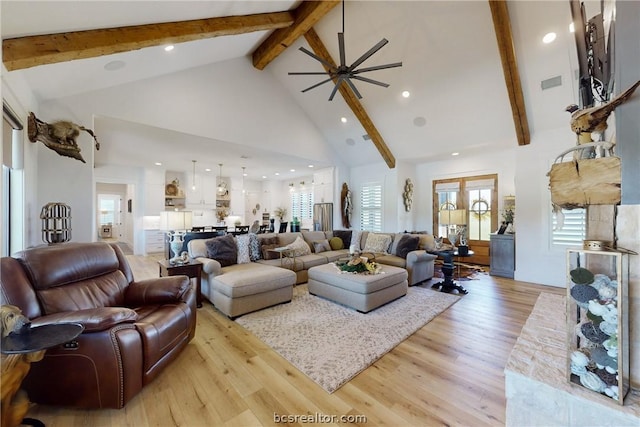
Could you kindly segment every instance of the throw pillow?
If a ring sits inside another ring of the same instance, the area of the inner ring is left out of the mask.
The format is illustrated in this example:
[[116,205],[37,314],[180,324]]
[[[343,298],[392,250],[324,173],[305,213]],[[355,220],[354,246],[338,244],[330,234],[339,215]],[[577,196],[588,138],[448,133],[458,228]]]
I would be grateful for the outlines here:
[[266,260],[277,259],[281,256],[277,252],[272,252],[269,250],[274,248],[279,247],[278,242],[277,236],[260,239],[260,244],[262,258]]
[[293,250],[295,256],[302,256],[312,254],[309,246],[304,240],[301,236],[298,236],[295,241],[285,246],[287,248]]
[[392,240],[391,236],[386,234],[369,233],[367,238],[363,252],[382,253],[387,253]]
[[249,234],[242,235],[238,235],[236,238],[237,250],[237,263],[240,264],[247,263],[251,262],[249,248]]
[[329,240],[330,246],[332,250],[339,250],[344,248],[343,240],[338,237],[334,237]]
[[233,235],[229,234],[228,235],[217,237],[207,240],[206,245],[207,247],[208,257],[214,259],[220,263],[220,265],[224,267],[236,264],[237,260],[237,246]]
[[396,256],[406,259],[408,253],[412,251],[417,250],[419,246],[419,237],[414,235],[404,234],[400,239],[397,246],[396,251]]
[[250,260],[252,261],[256,261],[262,258],[261,252],[260,243],[256,234],[252,234],[249,234],[249,250]]
[[361,243],[362,231],[357,230],[353,230],[350,242],[349,251],[350,253],[354,253],[356,251],[360,251],[361,249]]
[[319,253],[332,250],[329,241],[325,239],[326,240],[319,241],[315,241],[313,242],[314,250],[315,253]]
[[432,251],[436,250],[436,244],[434,236],[430,234],[420,234],[419,237],[419,249],[423,249],[427,251]]
[[350,230],[334,230],[333,233],[333,237],[339,237],[343,242],[343,248],[347,248],[351,245],[352,231]]

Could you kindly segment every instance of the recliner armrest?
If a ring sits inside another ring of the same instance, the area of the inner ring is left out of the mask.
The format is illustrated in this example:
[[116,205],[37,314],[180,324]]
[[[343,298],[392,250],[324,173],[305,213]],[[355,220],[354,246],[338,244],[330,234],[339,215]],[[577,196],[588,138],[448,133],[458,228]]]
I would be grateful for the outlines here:
[[184,294],[190,289],[191,285],[188,276],[178,275],[173,276],[149,279],[133,282],[129,285],[125,292],[125,304],[130,307],[137,307],[146,305],[170,303],[181,302]]
[[134,310],[124,307],[97,307],[99,308],[86,309],[69,312],[62,312],[39,317],[32,320],[32,326],[38,326],[47,324],[62,323],[78,323],[85,327],[84,332],[96,332],[106,330],[116,325],[124,323],[132,323],[138,320],[138,315]]

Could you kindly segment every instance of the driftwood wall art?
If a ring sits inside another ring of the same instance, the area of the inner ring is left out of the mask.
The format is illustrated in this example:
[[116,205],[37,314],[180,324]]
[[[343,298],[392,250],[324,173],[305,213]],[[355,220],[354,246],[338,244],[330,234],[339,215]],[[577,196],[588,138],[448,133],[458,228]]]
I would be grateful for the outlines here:
[[403,200],[406,212],[410,212],[412,207],[413,195],[413,190],[414,186],[410,178],[407,178],[405,182],[404,190],[403,195]]
[[40,120],[31,112],[28,118],[28,136],[30,141],[34,143],[38,141],[42,142],[45,146],[62,156],[71,157],[86,163],[79,151],[81,150],[76,141],[81,131],[85,131],[91,135],[95,142],[95,148],[99,151],[100,145],[93,131],[69,121],[57,121],[49,124]]
[[343,227],[347,229],[351,228],[351,223],[352,205],[351,192],[348,187],[347,183],[343,183],[342,187],[341,196],[341,212]]

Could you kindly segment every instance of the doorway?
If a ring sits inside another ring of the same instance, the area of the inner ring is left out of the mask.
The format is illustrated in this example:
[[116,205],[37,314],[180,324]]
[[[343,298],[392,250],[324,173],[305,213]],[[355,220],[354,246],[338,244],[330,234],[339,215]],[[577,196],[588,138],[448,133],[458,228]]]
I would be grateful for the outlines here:
[[96,212],[95,216],[97,236],[97,240],[121,243],[125,253],[133,253],[132,249],[134,245],[134,232],[133,228],[134,220],[130,202],[132,199],[134,186],[130,184],[122,184],[102,183],[98,182],[96,185]]

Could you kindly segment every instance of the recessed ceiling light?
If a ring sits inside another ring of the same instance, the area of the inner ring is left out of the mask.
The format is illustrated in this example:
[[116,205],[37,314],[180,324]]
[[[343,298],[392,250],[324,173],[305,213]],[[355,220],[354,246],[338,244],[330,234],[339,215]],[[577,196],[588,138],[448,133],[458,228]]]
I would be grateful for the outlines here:
[[453,156],[457,156],[461,153],[457,152],[454,152],[450,154]]
[[308,165],[309,168],[313,168],[315,166],[311,164]]
[[294,169],[290,169],[290,172],[294,172],[297,170]]
[[167,52],[169,52],[173,50],[174,49],[174,45],[168,45],[164,47],[164,50]]
[[124,68],[126,64],[124,61],[120,60],[113,60],[115,61],[111,61],[104,65],[104,69],[108,71],[113,71],[118,70]]
[[207,172],[210,172],[212,170],[209,168],[205,168],[206,173]]
[[279,176],[280,175],[279,172],[277,172],[273,175]]
[[341,119],[340,119],[342,123],[347,123],[347,118],[345,117],[341,117]]
[[413,124],[418,127],[422,127],[426,125],[426,118],[419,116],[415,118],[414,117]]
[[575,26],[573,22],[571,22],[569,26],[569,31],[572,33],[576,32],[575,31]]
[[268,177],[264,175],[263,174],[262,179],[266,179]]
[[552,32],[548,33],[542,38],[543,43],[548,44],[552,42],[556,39],[556,33]]
[[243,172],[243,176],[245,176],[245,177],[249,175],[245,172]]
[[405,91],[402,92],[402,96],[405,98],[409,98],[410,96],[410,92],[405,90]]
[[157,166],[161,166],[163,164],[160,162],[155,162],[156,167]]

